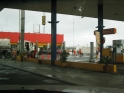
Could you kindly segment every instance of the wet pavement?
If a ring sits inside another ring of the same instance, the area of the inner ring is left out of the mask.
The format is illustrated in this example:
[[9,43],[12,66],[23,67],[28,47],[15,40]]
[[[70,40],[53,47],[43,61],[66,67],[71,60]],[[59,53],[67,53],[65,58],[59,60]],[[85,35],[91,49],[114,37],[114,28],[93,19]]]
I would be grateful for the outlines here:
[[[84,55],[80,57],[79,55],[73,56],[75,55],[70,54],[68,58],[67,59],[68,62],[88,62],[90,60],[90,56],[88,54],[84,54]],[[44,55],[44,59],[50,60],[51,59],[46,56],[48,55]],[[57,60],[59,60],[59,57],[57,55]],[[94,58],[95,61],[95,54],[93,58]]]
[[32,74],[31,74],[27,72],[22,71],[9,67],[1,65],[0,66],[0,85],[69,85],[58,81],[57,81],[46,78]]
[[[18,68],[18,69],[22,69],[26,71],[27,71],[41,75],[42,75],[52,78],[59,80],[61,80],[67,82],[73,83],[78,85],[99,87],[112,88],[119,88],[123,89],[124,87],[124,73],[122,72],[121,74],[117,72],[116,74],[112,73],[105,73],[93,71],[81,69],[71,68],[65,67],[65,68],[57,66],[53,66],[46,64],[41,64],[30,62],[23,62],[10,60],[4,59],[0,59],[0,64],[2,64]],[[123,69],[120,70],[123,71]],[[123,68],[122,66],[121,68]]]
[[[81,56],[74,56],[70,55],[67,60],[69,63],[69,61],[72,62],[89,62],[90,58],[90,56],[88,55],[84,55],[80,57]],[[94,55],[94,59],[95,61],[95,57]]]

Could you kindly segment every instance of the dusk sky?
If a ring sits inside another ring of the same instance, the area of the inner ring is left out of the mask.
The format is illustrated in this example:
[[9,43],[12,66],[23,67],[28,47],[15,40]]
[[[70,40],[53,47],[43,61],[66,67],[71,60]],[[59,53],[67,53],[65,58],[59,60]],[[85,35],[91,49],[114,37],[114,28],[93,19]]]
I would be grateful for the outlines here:
[[[90,45],[90,42],[94,42],[95,45],[96,43],[95,37],[93,33],[96,29],[97,30],[96,26],[98,26],[98,19],[96,18],[91,18],[87,17],[81,18],[81,16],[76,16],[60,14],[57,14],[57,21],[59,21],[59,23],[57,25],[57,34],[64,34],[64,40],[66,41],[66,45],[69,46],[73,46],[73,42],[74,42],[74,46],[77,46],[78,44],[81,46],[85,46]],[[9,32],[19,32],[19,10],[15,9],[10,9],[4,8],[0,13],[0,31]],[[26,9],[25,15],[26,19],[25,20],[25,32],[28,32],[33,33],[33,29],[35,32],[39,31],[38,25],[40,25],[40,33],[43,33],[42,17],[44,14],[44,12],[27,11]],[[117,33],[112,35],[105,35],[106,40],[105,47],[106,45],[110,45],[112,44],[112,40],[120,39],[124,39],[124,35],[123,37],[124,31],[124,22],[118,21],[108,20],[104,20],[104,24],[105,28],[115,28],[117,29]],[[48,21],[51,21],[51,13],[49,13],[45,12],[46,19],[45,32],[46,33],[51,33],[51,24],[48,23]],[[35,25],[34,29],[33,26],[33,25]],[[74,31],[74,35],[73,37],[73,33]],[[74,26],[73,24],[74,21]]]

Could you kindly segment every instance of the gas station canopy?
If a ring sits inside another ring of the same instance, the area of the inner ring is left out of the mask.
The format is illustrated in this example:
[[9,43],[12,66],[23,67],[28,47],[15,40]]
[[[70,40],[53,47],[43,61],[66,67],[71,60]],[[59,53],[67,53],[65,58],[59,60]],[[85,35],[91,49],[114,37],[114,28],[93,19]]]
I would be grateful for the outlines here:
[[[87,17],[91,17],[96,18],[98,17],[98,12],[97,5],[102,2],[100,2],[98,1],[103,1],[102,3],[103,5],[103,12],[104,10],[103,15],[104,19],[109,19],[113,20],[124,21],[124,11],[123,13],[124,7],[124,0],[57,0],[57,13],[64,14],[80,16],[85,17],[83,16]],[[38,11],[47,12],[51,12],[51,0],[1,0],[0,3],[0,10],[2,10],[4,8],[9,8],[18,9],[27,10]]]

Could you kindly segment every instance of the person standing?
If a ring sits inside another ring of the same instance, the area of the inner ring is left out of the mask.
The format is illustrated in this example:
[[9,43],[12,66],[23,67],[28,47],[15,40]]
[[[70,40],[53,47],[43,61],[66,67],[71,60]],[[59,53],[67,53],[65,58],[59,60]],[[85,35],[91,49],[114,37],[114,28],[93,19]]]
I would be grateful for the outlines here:
[[58,61],[60,58],[60,56],[61,52],[59,48],[57,51],[57,55]]
[[81,58],[82,53],[81,49],[79,49],[79,55]]
[[37,51],[36,48],[34,48],[34,59]]
[[76,56],[76,50],[74,48],[74,56]]
[[27,53],[27,57],[29,57],[29,43],[26,44]]
[[72,57],[73,55],[74,49],[72,49]]

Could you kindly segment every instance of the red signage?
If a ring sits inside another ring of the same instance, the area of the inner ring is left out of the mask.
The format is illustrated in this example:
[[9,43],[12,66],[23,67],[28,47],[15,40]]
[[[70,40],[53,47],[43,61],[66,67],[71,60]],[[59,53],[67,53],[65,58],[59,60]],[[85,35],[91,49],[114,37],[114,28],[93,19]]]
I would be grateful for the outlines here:
[[[116,33],[116,29],[115,28],[111,28],[109,29],[103,29],[103,35],[114,34]],[[94,34],[95,36],[95,32],[94,30]],[[97,30],[96,29],[96,31],[97,31]]]

